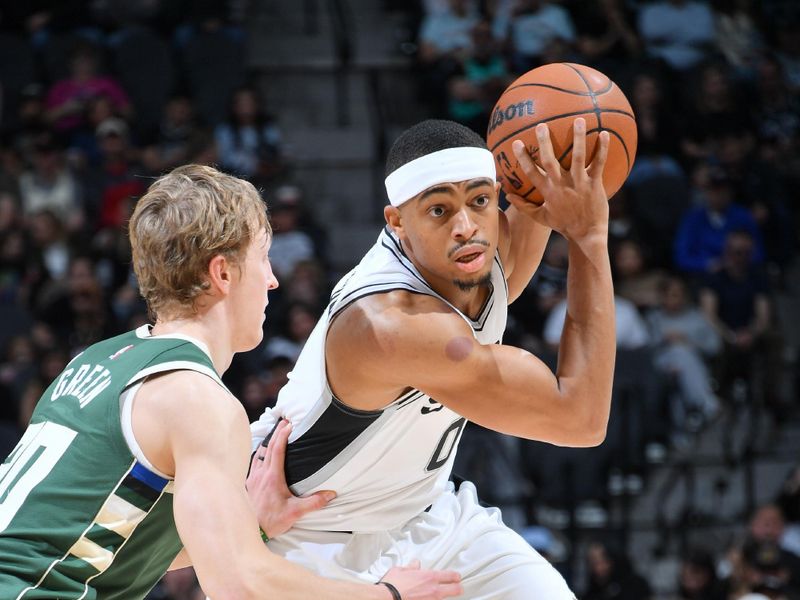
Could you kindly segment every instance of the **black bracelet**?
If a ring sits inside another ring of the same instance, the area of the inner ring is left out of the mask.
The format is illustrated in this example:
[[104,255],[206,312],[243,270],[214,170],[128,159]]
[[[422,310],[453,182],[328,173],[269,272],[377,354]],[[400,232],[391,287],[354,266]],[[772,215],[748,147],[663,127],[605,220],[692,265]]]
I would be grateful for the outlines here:
[[385,585],[390,592],[392,596],[393,600],[403,600],[399,592],[396,587],[392,584],[384,581],[376,582],[376,585]]

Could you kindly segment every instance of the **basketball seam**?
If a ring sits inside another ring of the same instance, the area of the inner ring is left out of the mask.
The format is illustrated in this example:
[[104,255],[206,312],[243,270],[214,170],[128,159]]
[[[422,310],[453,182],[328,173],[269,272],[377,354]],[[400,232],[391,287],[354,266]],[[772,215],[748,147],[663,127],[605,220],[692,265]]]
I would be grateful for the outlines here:
[[615,131],[611,129],[605,129],[602,124],[601,117],[601,111],[598,106],[596,96],[592,91],[587,79],[584,76],[574,65],[568,63],[564,63],[570,68],[575,71],[577,75],[581,78],[591,93],[591,98],[596,110],[595,113],[598,123],[598,127],[602,130],[606,130],[615,135],[621,143],[626,157],[627,173],[629,176],[632,165],[631,164],[631,157],[624,139]]
[[549,84],[535,83],[526,83],[518,84],[508,88],[505,93],[523,87],[541,87],[573,95],[585,96],[589,96],[594,93],[601,95],[606,93],[611,90],[613,83],[609,78],[609,83],[607,87],[596,92],[591,91],[589,92],[580,92],[554,86]]
[[[535,127],[541,123],[546,123],[563,118],[567,117],[583,115],[596,112],[594,109],[580,111],[555,115],[529,124],[507,135],[501,139],[490,148],[490,151],[494,152],[500,145],[523,132]],[[611,113],[621,114],[635,120],[634,115],[626,111],[615,109],[608,109],[604,108],[599,111]]]
[[602,124],[601,117],[597,100],[594,90],[590,86],[588,81],[580,71],[571,64],[567,63],[563,63],[571,69],[578,75],[585,85],[589,93],[589,97],[590,97],[593,104],[594,108],[595,115],[597,119],[598,127],[602,129]]

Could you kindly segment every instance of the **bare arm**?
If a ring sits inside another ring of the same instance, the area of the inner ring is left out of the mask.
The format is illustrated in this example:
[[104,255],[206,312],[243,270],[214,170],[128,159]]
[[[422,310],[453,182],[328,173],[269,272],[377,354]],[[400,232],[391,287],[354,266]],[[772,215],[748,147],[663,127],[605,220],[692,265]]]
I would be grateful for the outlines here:
[[[478,344],[468,324],[436,298],[415,296],[402,292],[363,299],[345,311],[332,325],[327,341],[329,375],[334,384],[349,386],[339,395],[358,408],[378,408],[411,384],[469,419],[494,430],[562,445],[578,446],[597,445],[604,437],[609,413],[615,354],[614,304],[607,245],[608,205],[601,178],[608,145],[607,134],[601,136],[601,152],[589,170],[583,167],[585,125],[577,125],[572,173],[563,173],[554,158],[546,127],[541,133],[540,146],[547,173],[529,174],[545,195],[545,203],[540,207],[526,204],[521,198],[511,198],[515,205],[545,227],[560,230],[570,242],[567,316],[561,341],[557,374],[553,374],[542,362],[528,352],[508,346]],[[533,166],[529,156],[520,157],[526,171]]]
[[[140,391],[134,406],[134,430],[147,456],[149,445],[159,468],[175,475],[175,486],[173,503],[176,526],[205,592],[214,599],[279,597],[286,600],[304,600],[315,597],[333,600],[389,600],[391,595],[385,587],[332,581],[317,576],[271,553],[263,543],[259,533],[259,525],[245,489],[245,478],[250,450],[250,434],[246,416],[240,404],[209,379],[196,373],[175,372],[146,383]],[[458,593],[457,574],[414,571],[411,576],[416,594],[408,594],[407,598],[440,598]],[[410,585],[402,572],[388,578],[399,585]],[[423,573],[423,581],[418,581],[418,573]]]
[[507,228],[500,227],[501,235],[508,235],[510,242],[507,253],[503,253],[501,244],[501,256],[506,273],[508,285],[508,300],[509,304],[516,300],[525,289],[540,263],[550,236],[551,229],[540,224],[519,211],[516,207],[512,205],[506,209],[505,214],[508,224]]

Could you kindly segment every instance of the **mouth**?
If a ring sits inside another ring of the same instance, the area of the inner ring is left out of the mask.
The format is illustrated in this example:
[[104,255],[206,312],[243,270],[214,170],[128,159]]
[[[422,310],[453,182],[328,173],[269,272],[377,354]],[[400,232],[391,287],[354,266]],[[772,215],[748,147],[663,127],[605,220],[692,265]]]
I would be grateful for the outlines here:
[[468,273],[473,273],[482,269],[486,261],[485,249],[482,247],[470,246],[463,249],[456,253],[455,262],[457,267],[461,270]]

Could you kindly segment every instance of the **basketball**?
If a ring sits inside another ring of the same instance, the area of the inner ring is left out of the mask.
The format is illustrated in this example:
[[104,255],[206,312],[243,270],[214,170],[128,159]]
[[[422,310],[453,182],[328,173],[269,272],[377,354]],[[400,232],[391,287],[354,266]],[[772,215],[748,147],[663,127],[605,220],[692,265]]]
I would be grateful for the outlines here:
[[605,189],[609,198],[620,189],[630,172],[634,162],[637,143],[637,127],[630,104],[618,86],[601,72],[583,65],[568,63],[552,63],[532,70],[519,77],[505,90],[492,111],[487,136],[487,143],[496,160],[499,178],[505,191],[516,194],[534,203],[541,203],[544,198],[526,176],[513,153],[512,142],[517,139],[522,140],[533,157],[538,163],[538,145],[534,127],[541,122],[548,125],[555,154],[564,169],[570,168],[574,119],[582,116],[586,121],[586,153],[588,166],[596,151],[599,133],[605,129],[610,135],[608,156],[603,178]]

